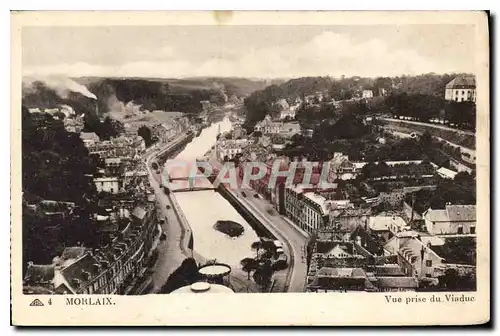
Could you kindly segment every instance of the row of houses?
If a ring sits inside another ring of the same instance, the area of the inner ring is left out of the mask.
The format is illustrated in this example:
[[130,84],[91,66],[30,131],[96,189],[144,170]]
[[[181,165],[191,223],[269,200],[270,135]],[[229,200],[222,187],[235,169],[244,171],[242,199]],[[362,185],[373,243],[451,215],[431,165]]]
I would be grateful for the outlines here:
[[[156,211],[154,204],[150,203],[136,206],[131,212],[130,217],[126,218],[123,224],[108,232],[111,241],[104,246],[97,248],[88,248],[84,246],[66,247],[60,256],[54,258],[53,263],[45,265],[39,265],[29,262],[23,281],[24,294],[37,294],[41,293],[56,294],[129,294],[137,283],[146,272],[148,260],[151,255],[153,243],[158,232],[156,221]],[[99,221],[106,221],[101,218],[107,216],[100,216]],[[104,223],[100,223],[104,230]]]
[[167,142],[179,135],[186,132],[190,129],[190,123],[188,118],[184,116],[178,116],[169,122],[155,125],[152,129],[152,136],[163,142]]
[[[265,162],[266,168],[265,174],[261,179],[249,181],[250,187],[272,203],[279,213],[287,216],[302,229],[310,233],[331,222],[335,212],[339,209],[352,209],[360,205],[352,201],[347,192],[339,187],[339,180],[349,181],[357,177],[367,163],[361,162],[350,162],[347,156],[336,152],[330,161],[321,165],[313,166],[309,177],[306,173],[311,167],[311,163],[304,160],[293,164],[296,166],[293,177],[283,176],[276,176],[274,185],[270,185],[273,173],[273,168],[283,172],[289,171],[292,163],[287,157],[271,158],[247,158],[243,154],[239,169],[239,175],[241,180],[247,172],[246,161],[260,160]],[[445,209],[429,209],[415,217],[408,214],[407,218],[420,219],[425,220],[426,234],[453,235],[475,234],[475,205],[458,205],[448,204]],[[381,202],[389,200],[393,203],[403,204],[401,197],[391,197],[390,193],[379,193],[378,196],[362,195],[360,201],[367,206],[375,206]],[[396,161],[385,163],[391,167],[400,167],[406,165],[419,165],[421,161]],[[258,168],[253,167],[252,173],[256,174]],[[245,149],[256,145],[247,145]],[[414,190],[409,187],[408,192]],[[402,190],[403,195],[407,192]]]
[[146,148],[144,139],[136,134],[123,134],[117,137],[114,137],[109,140],[101,140],[97,134],[93,132],[81,132],[80,136],[85,146],[89,150],[89,155],[93,155],[97,156],[101,159],[112,158],[122,158],[125,160],[128,158],[134,158],[140,155]]
[[76,114],[74,110],[71,106],[63,104],[59,105],[59,106],[51,108],[41,108],[37,107],[27,109],[31,113],[47,113],[53,115],[51,116],[55,116],[60,113],[64,115],[66,118],[69,117],[73,116]]
[[260,132],[263,134],[281,134],[285,136],[290,137],[296,134],[301,134],[302,130],[299,124],[295,122],[291,122],[273,121],[270,115],[266,115],[266,117],[261,121],[257,123],[254,127],[254,132]]
[[145,165],[141,160],[141,156],[145,150],[145,143],[143,138],[135,134],[122,134],[109,140],[105,140],[101,141],[96,133],[82,132],[80,136],[90,155],[96,159],[100,169],[93,179],[98,192],[104,192],[113,194],[117,194],[125,191],[132,186],[144,190],[148,174]]
[[438,286],[440,277],[444,276],[449,269],[454,269],[461,275],[475,276],[475,260],[462,259],[458,261],[454,251],[447,248],[447,239],[430,234],[413,231],[407,225],[404,219],[398,216],[371,216],[364,210],[351,209],[340,211],[331,224],[316,231],[316,239],[312,246],[308,271],[307,288],[308,292],[329,291],[416,291],[419,287]]

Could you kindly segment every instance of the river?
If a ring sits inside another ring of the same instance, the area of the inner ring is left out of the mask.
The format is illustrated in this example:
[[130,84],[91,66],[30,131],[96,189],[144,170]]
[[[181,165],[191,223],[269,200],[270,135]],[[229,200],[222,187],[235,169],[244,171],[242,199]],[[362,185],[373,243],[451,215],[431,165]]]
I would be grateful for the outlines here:
[[[194,250],[206,259],[215,259],[219,262],[226,263],[235,268],[239,268],[241,259],[254,256],[254,252],[250,249],[251,244],[259,239],[258,235],[229,202],[217,192],[208,190],[204,191],[197,191],[173,193],[192,229],[194,240]],[[215,123],[203,130],[201,134],[185,147],[183,151],[177,155],[176,159],[194,161],[205,154],[215,144],[219,126],[222,133],[231,129],[231,123],[227,117],[221,122]],[[219,220],[231,220],[244,226],[244,233],[238,237],[232,238],[214,229],[213,225]]]

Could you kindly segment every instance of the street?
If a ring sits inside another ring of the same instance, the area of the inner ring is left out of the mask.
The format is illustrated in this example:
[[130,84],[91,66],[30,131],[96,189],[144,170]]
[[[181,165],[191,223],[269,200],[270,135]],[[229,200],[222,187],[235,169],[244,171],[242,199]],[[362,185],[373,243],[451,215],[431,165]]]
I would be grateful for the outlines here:
[[244,204],[252,211],[257,214],[264,220],[264,224],[276,235],[278,239],[284,243],[284,250],[291,249],[288,252],[290,256],[290,274],[288,280],[288,292],[304,292],[307,270],[306,260],[303,252],[307,243],[307,237],[300,232],[284,219],[277,212],[269,213],[268,209],[272,208],[271,204],[265,200],[259,198],[251,197],[252,193],[247,193],[248,197],[243,197],[240,190],[235,192],[239,195],[240,200]]
[[475,133],[470,131],[461,130],[456,128],[451,128],[447,126],[436,124],[420,122],[407,120],[398,119],[381,117],[378,119],[389,121],[394,121],[401,122],[409,124],[413,124],[418,125],[431,127],[444,130],[447,131],[451,131],[455,132],[459,134],[463,134],[468,135],[475,136]]
[[[158,211],[158,217],[166,219],[162,227],[167,237],[165,240],[159,242],[158,247],[158,259],[154,267],[154,271],[152,275],[153,287],[152,293],[158,293],[161,288],[165,283],[170,275],[176,270],[187,256],[183,254],[180,244],[182,235],[182,228],[173,210],[169,199],[160,186],[161,176],[151,169],[151,163],[157,152],[154,151],[149,153],[146,159],[147,168],[149,173],[150,183],[155,193]],[[165,208],[169,205],[170,209]]]

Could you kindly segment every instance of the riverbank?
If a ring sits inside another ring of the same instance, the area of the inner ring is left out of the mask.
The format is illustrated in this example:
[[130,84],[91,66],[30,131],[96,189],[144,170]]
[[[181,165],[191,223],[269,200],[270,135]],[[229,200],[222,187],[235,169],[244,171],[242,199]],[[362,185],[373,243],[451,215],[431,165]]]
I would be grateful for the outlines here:
[[[173,208],[179,218],[179,223],[181,223],[182,232],[181,237],[181,249],[185,256],[194,258],[198,265],[204,265],[207,261],[212,259],[207,258],[196,251],[196,245],[194,241],[193,233],[192,229],[179,206],[175,200],[175,196],[169,198],[173,199],[176,205]],[[231,286],[236,293],[257,293],[261,292],[259,286],[249,278],[247,274],[238,268],[233,267],[229,276]],[[192,242],[192,246],[188,246],[190,241]],[[215,231],[217,230],[211,228]]]
[[[159,187],[160,175],[156,174],[158,179],[155,185],[155,189],[158,193],[161,211],[165,213],[168,219],[164,225],[167,233],[167,241],[160,242],[161,254],[154,277],[154,292],[158,293],[172,272],[179,267],[183,260],[192,256],[198,263],[202,264],[209,260],[216,259],[231,266],[232,270],[230,277],[231,285],[236,292],[260,292],[259,287],[251,280],[247,279],[247,274],[241,271],[240,261],[245,257],[251,257],[253,254],[250,245],[259,238],[254,231],[220,195],[211,191],[196,191],[166,194]],[[201,136],[195,138],[187,144],[182,152],[175,156],[170,152],[166,153],[170,158],[175,157],[188,161],[197,159],[201,154],[209,150],[215,140],[219,125],[215,124],[203,130]],[[245,225],[245,231],[241,237],[231,238],[217,231],[213,227],[217,220],[231,220]],[[223,122],[221,127],[223,131],[229,127],[228,122]],[[203,212],[197,207],[203,203]],[[192,211],[197,217],[193,217]],[[247,251],[242,253],[241,249]]]
[[[237,293],[260,293],[262,292],[257,284],[250,279],[248,279],[248,275],[244,272],[239,269],[232,268],[229,276],[229,280],[231,288]],[[194,252],[193,257],[198,265],[203,265],[207,263],[209,259],[207,259],[198,253]]]

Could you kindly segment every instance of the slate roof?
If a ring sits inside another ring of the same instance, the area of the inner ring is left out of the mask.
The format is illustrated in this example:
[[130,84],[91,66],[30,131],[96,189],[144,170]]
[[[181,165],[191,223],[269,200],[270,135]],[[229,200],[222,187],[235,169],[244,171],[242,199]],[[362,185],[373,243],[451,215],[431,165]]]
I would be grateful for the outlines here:
[[326,277],[349,278],[366,278],[366,274],[364,270],[361,268],[338,268],[326,267],[322,267],[317,273],[317,277]]
[[441,175],[451,179],[454,179],[455,177],[458,173],[454,171],[444,167],[440,167],[436,172]]
[[72,291],[76,292],[79,288],[83,287],[97,275],[94,269],[93,265],[97,263],[96,259],[89,254],[85,254],[84,256],[70,264],[61,270],[61,274],[66,280],[68,284],[72,287]]
[[446,205],[446,209],[431,209],[427,210],[424,216],[427,220],[434,222],[457,222],[476,221],[476,205]]
[[432,222],[445,222],[449,220],[448,215],[446,209],[428,209],[424,215],[424,217],[428,220]]
[[379,288],[417,288],[418,286],[418,282],[416,278],[410,277],[401,277],[396,276],[392,277],[377,277],[378,283]]
[[406,226],[407,225],[406,223],[401,217],[397,216],[373,216],[369,218],[369,220],[368,224],[371,230],[378,231],[382,231],[389,230],[391,225],[396,226],[394,227],[402,228]]
[[446,86],[447,89],[464,88],[476,88],[476,84],[475,77],[471,76],[458,76],[448,83]]
[[54,265],[41,265],[29,264],[24,279],[27,283],[32,284],[38,284],[47,283],[52,281],[54,277]]
[[475,221],[476,219],[476,206],[474,205],[447,205],[446,208],[450,221]]
[[142,207],[136,206],[138,207],[135,207],[132,213],[133,216],[141,220],[143,220],[145,217],[147,213],[147,211]]
[[73,259],[77,259],[83,256],[88,250],[87,248],[83,247],[68,247],[66,248],[65,248],[61,256],[61,259],[66,260]]
[[401,268],[398,264],[387,264],[383,265],[379,265],[375,266],[375,274],[378,276],[401,276],[405,275]]
[[301,132],[301,127],[299,123],[284,123],[282,126],[282,130],[285,132]]
[[83,140],[95,140],[99,141],[99,138],[95,132],[81,132],[80,134],[80,138]]
[[356,208],[352,209],[338,209],[331,211],[331,215],[337,217],[357,217],[370,216],[371,214],[371,209],[369,208]]

